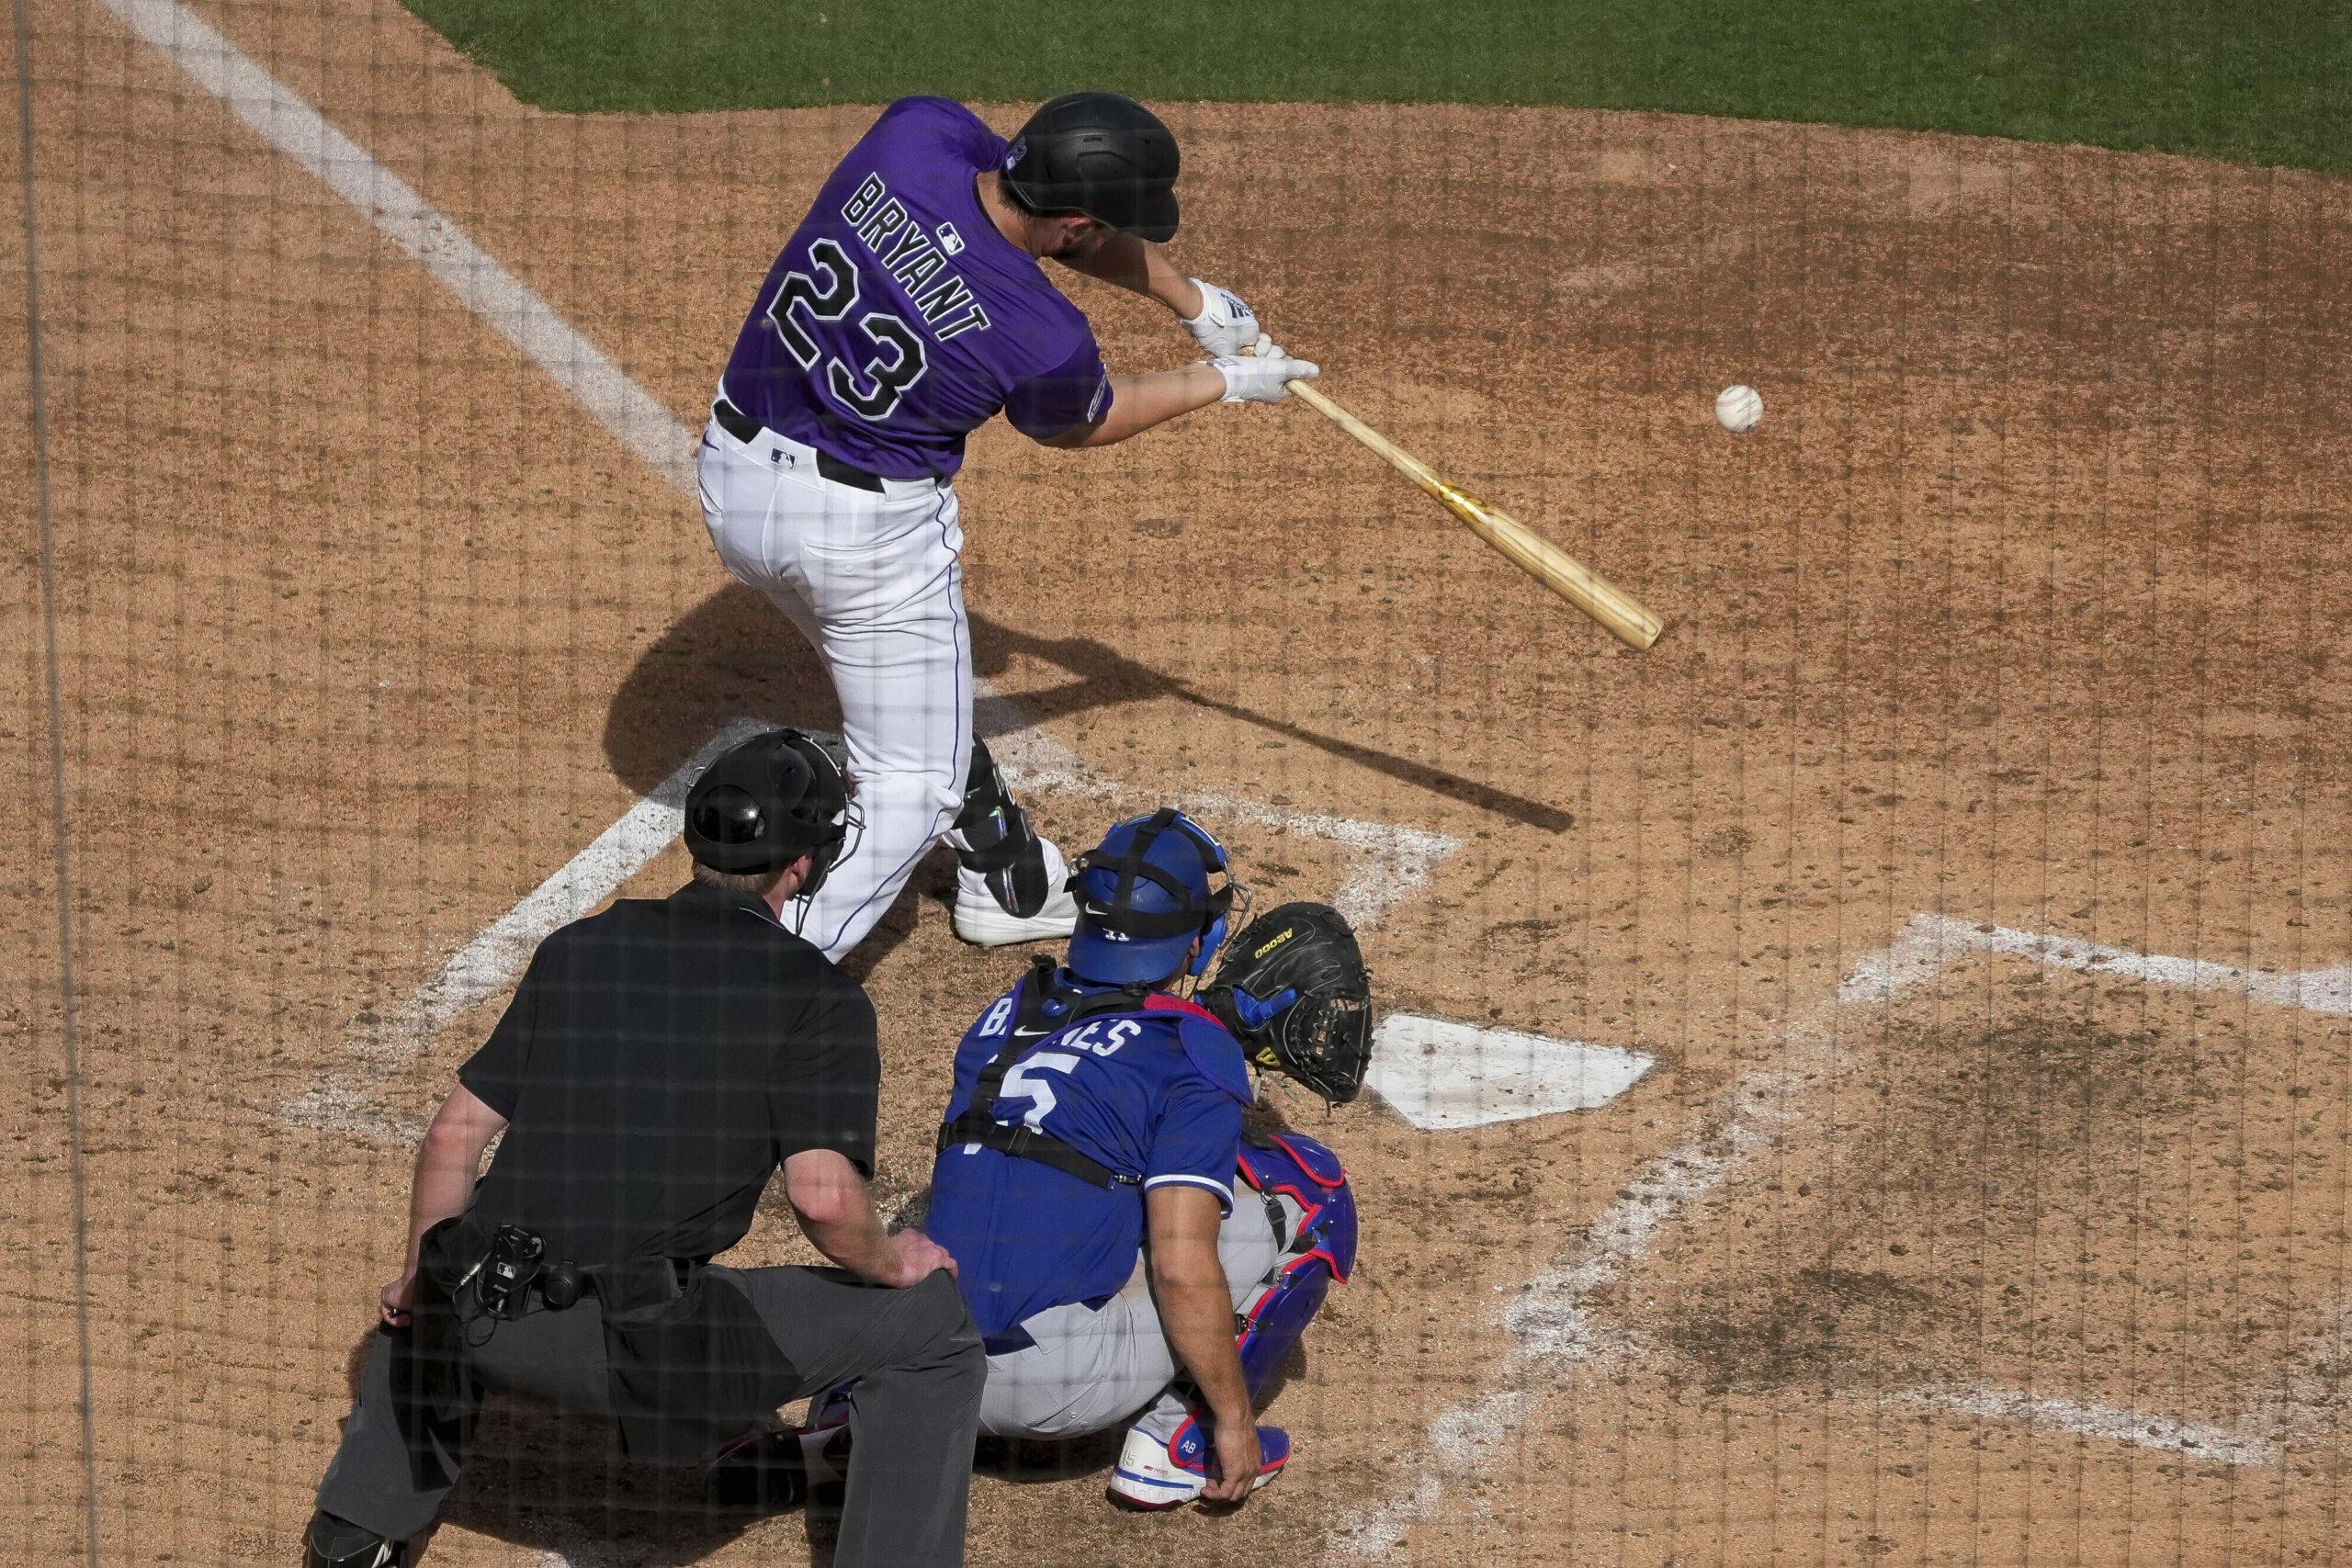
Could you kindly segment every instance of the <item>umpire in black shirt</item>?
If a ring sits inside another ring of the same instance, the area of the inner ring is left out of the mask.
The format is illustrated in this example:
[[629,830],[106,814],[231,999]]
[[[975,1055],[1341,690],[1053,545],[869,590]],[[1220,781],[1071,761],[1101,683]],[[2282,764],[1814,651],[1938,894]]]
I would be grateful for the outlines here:
[[[686,1462],[760,1429],[783,1402],[854,1379],[855,1437],[835,1562],[842,1568],[959,1563],[985,1359],[941,1248],[912,1229],[887,1235],[869,1198],[879,1071],[875,1013],[863,989],[780,922],[790,901],[815,890],[842,850],[846,795],[831,759],[798,732],[779,729],[747,741],[713,762],[687,797],[685,831],[695,880],[664,901],[629,900],[556,931],[541,945],[505,1014],[435,1118],[417,1158],[406,1269],[381,1292],[382,1321],[342,1444],[322,1482],[306,1544],[312,1568],[400,1564],[455,1482],[484,1385],[616,1418],[633,1458]],[[725,1269],[707,1260],[741,1239],[777,1164],[800,1228],[839,1269]],[[492,1167],[476,1182],[482,1153],[503,1132]]]

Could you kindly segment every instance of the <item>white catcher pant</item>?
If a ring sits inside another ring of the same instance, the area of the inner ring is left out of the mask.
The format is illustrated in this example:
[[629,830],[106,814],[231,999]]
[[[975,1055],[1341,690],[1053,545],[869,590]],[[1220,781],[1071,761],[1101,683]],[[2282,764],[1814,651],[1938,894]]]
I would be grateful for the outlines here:
[[705,431],[698,466],[704,516],[721,561],[736,579],[764,592],[818,651],[836,687],[861,830],[816,897],[795,907],[786,922],[838,962],[889,908],[918,863],[959,815],[972,744],[973,663],[960,573],[961,535],[957,497],[945,481],[888,481],[881,495],[820,478],[812,447],[763,431],[755,445],[739,441],[713,421]]
[[[1125,1290],[1097,1311],[1077,1303],[1046,1309],[1021,1323],[1036,1344],[989,1357],[980,1429],[998,1436],[1062,1438],[1104,1429],[1135,1419],[1149,1405],[1166,1408],[1166,1436],[1173,1435],[1186,1406],[1165,1391],[1179,1371],[1141,1269]],[[1218,1251],[1237,1314],[1254,1297],[1281,1254],[1275,1234],[1258,1195],[1243,1188],[1220,1229]],[[1286,1219],[1295,1224],[1296,1212],[1286,1208]]]

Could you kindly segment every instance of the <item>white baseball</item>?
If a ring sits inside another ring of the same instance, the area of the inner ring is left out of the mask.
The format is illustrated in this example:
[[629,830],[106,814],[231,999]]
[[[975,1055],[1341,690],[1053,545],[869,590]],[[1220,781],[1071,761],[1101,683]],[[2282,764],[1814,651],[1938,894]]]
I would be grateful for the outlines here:
[[1714,404],[1716,418],[1724,429],[1734,434],[1743,434],[1752,430],[1760,423],[1763,408],[1761,397],[1753,388],[1744,385],[1734,385],[1719,392]]

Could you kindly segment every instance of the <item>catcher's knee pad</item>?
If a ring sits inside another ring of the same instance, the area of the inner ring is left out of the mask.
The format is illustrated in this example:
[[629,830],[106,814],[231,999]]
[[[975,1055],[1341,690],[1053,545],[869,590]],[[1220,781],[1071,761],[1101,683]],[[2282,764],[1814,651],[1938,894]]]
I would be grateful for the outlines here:
[[1272,1377],[1322,1303],[1333,1280],[1344,1281],[1352,1270],[1358,1242],[1358,1218],[1352,1193],[1338,1157],[1321,1143],[1294,1132],[1243,1145],[1238,1175],[1276,1215],[1282,1249],[1275,1266],[1239,1314],[1238,1347],[1248,1383],[1254,1392]]
[[984,741],[974,740],[962,809],[953,827],[960,840],[958,861],[967,869],[984,877],[1001,906],[1019,919],[1035,916],[1051,896],[1042,847],[1020,806],[1014,801]]

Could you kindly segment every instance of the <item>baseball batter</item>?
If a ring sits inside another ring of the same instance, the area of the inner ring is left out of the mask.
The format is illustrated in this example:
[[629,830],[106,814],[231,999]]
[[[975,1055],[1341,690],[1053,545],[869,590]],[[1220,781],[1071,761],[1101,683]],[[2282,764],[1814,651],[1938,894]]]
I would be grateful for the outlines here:
[[[1167,127],[1136,103],[1109,93],[1077,93],[1045,104],[1009,144],[960,104],[922,96],[892,104],[831,175],[763,283],[723,376],[699,459],[706,525],[729,573],[765,593],[819,651],[836,687],[862,829],[848,854],[797,916],[799,932],[838,960],[882,917],[931,845],[948,836],[961,860],[954,926],[965,940],[992,945],[1067,935],[1076,916],[1059,851],[1033,832],[972,727],[973,663],[961,581],[959,507],[953,486],[968,433],[1001,411],[1018,431],[1049,446],[1104,446],[1215,401],[1281,401],[1289,381],[1318,371],[1272,344],[1240,298],[1179,272],[1161,248],[1178,229],[1178,148]],[[1085,317],[1049,281],[1042,257],[1159,300],[1212,357],[1176,371],[1111,377]]]

